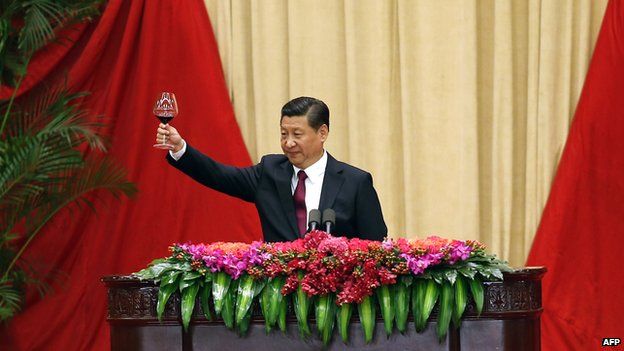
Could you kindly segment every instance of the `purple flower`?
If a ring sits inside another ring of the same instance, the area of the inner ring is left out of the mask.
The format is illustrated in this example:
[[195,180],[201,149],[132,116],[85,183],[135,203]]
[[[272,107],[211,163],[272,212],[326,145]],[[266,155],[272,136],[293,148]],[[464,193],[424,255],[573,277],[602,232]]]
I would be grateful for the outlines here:
[[472,248],[464,243],[460,241],[454,241],[451,246],[449,259],[449,263],[452,264],[456,263],[457,261],[469,259]]
[[387,239],[383,241],[381,245],[383,249],[388,250],[392,250],[394,245],[393,244],[392,240],[389,238],[385,238]]
[[430,266],[438,264],[441,262],[443,255],[440,253],[428,253],[424,255],[416,257],[404,253],[399,256],[403,258],[407,261],[408,268],[416,275],[421,274]]
[[223,260],[223,270],[227,273],[234,279],[238,279],[244,270],[246,269],[247,265],[246,263],[235,256],[231,254],[226,254]]

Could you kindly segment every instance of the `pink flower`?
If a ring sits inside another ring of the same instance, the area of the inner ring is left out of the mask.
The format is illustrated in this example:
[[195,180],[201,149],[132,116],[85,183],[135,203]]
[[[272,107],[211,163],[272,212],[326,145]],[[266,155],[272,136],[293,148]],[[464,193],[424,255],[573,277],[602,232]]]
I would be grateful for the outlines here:
[[469,259],[472,248],[460,241],[454,240],[452,244],[450,252],[449,263],[452,264],[456,263],[457,261]]
[[328,253],[332,253],[334,255],[339,255],[343,253],[349,249],[348,242],[345,237],[328,237],[320,242],[318,248],[320,252]]
[[382,243],[382,248],[386,250],[392,250],[394,246],[394,245],[391,238],[386,238]]

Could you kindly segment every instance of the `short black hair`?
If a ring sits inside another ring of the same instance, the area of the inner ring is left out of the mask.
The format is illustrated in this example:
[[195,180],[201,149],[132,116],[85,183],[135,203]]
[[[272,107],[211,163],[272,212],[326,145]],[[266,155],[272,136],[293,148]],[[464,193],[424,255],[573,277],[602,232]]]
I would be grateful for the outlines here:
[[322,101],[318,99],[310,97],[303,96],[291,100],[284,105],[281,110],[281,115],[280,122],[282,117],[307,116],[308,125],[317,131],[324,123],[329,128],[329,110],[326,104]]

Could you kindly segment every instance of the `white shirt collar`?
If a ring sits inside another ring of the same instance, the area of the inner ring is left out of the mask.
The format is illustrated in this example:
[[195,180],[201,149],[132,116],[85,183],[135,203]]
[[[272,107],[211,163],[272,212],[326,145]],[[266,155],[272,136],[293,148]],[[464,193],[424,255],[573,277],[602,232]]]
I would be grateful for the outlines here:
[[[324,180],[323,178],[327,164],[328,159],[327,152],[323,149],[323,156],[316,162],[308,167],[304,170],[309,180],[313,183]],[[298,173],[301,169],[293,165],[294,173],[294,178],[296,178]]]

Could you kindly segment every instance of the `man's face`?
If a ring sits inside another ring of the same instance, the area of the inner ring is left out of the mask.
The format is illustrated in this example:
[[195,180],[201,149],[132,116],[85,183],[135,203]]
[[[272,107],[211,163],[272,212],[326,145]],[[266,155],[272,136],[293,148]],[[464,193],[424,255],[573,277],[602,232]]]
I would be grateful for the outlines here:
[[294,117],[283,116],[280,124],[281,132],[281,146],[284,153],[292,164],[298,168],[305,169],[320,159],[323,153],[323,146],[328,134],[328,126],[322,125],[317,131],[308,125],[307,116],[292,116]]

